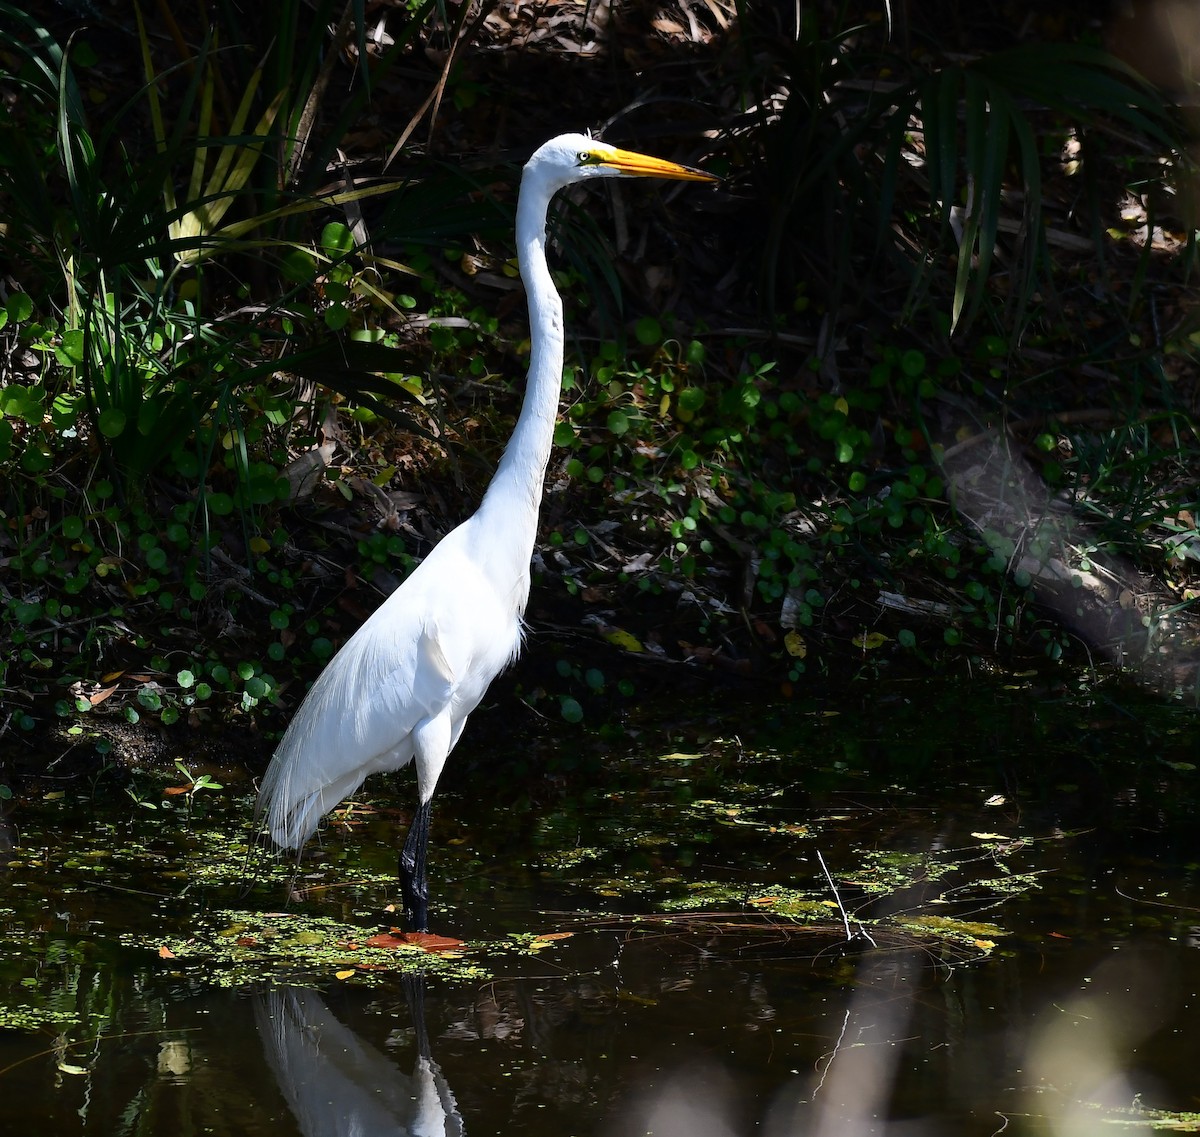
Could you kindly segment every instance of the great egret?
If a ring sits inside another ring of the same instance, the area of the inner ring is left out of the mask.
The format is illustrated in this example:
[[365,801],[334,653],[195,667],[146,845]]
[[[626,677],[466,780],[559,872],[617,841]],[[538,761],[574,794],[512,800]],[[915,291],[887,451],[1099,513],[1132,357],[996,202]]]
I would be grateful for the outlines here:
[[636,176],[712,182],[715,176],[664,160],[622,150],[579,134],[565,134],[543,144],[524,166],[517,207],[516,234],[520,272],[527,291],[532,345],[524,401],[512,435],[478,511],[442,539],[415,570],[347,642],[320,675],[291,722],[267,770],[257,800],[256,817],[265,813],[270,834],[278,846],[299,849],[313,833],[321,817],[375,772],[400,769],[415,757],[419,805],[400,855],[399,870],[406,924],[413,931],[427,931],[426,856],[432,797],[445,762],[493,678],[517,657],[521,645],[540,502],[558,409],[564,361],[563,307],[546,261],[546,215],[552,197],[566,185],[591,178]]

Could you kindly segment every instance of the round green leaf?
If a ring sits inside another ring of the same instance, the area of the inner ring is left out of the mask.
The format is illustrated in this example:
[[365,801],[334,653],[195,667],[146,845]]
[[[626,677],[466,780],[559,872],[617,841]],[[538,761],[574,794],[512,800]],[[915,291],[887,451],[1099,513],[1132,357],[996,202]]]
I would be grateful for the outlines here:
[[124,412],[115,408],[108,408],[99,415],[99,425],[101,433],[107,438],[114,439],[122,434],[126,425],[126,416]]
[[639,319],[635,326],[635,336],[640,344],[647,346],[661,343],[664,337],[662,327],[658,320],[652,317],[647,316]]
[[72,329],[64,332],[55,353],[57,360],[69,367],[79,366],[83,363],[84,355],[84,332],[80,329]]
[[560,706],[561,714],[564,720],[570,723],[577,723],[581,722],[584,716],[583,708],[575,698],[568,696],[560,696]]
[[316,274],[316,259],[305,250],[297,248],[291,248],[282,256],[280,263],[280,268],[283,276],[291,284],[304,284],[313,280]]
[[17,292],[10,295],[5,306],[9,318],[14,322],[19,323],[29,320],[33,312],[33,303],[31,298],[23,292]]
[[320,241],[323,250],[332,257],[338,257],[351,252],[354,248],[354,239],[351,231],[343,222],[329,222],[322,230]]

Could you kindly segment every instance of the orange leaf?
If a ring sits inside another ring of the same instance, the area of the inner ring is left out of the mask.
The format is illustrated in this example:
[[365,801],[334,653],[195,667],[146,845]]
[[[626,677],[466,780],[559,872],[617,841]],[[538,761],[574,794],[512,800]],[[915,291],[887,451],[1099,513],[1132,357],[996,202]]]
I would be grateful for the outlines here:
[[173,796],[190,793],[193,788],[193,784],[189,782],[188,786],[170,787],[165,788],[163,792],[167,795]]
[[398,949],[411,946],[403,935],[398,936],[388,933],[382,933],[368,938],[365,942],[367,946],[385,949]]
[[464,946],[464,941],[422,932],[400,932],[395,929],[390,933],[381,933],[371,937],[365,941],[368,946],[386,949],[418,948],[431,953],[455,950]]
[[418,946],[428,952],[435,952],[455,950],[464,946],[464,942],[455,938],[445,937],[423,932],[404,933],[404,940],[411,945]]
[[175,954],[169,948],[164,945],[161,945],[158,950],[159,957],[163,959],[173,959],[177,958]]
[[95,706],[102,702],[112,695],[118,688],[120,684],[114,684],[110,686],[96,691],[87,697],[90,705]]

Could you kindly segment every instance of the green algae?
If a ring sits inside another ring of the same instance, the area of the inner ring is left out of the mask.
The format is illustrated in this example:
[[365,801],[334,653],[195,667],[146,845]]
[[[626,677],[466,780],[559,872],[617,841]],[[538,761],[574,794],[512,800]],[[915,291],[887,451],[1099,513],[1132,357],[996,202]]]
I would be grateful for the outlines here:
[[[158,960],[159,969],[165,974],[226,988],[240,988],[264,983],[320,986],[332,981],[379,985],[388,975],[421,973],[449,980],[476,982],[492,978],[495,970],[487,965],[499,955],[517,955],[522,947],[510,941],[469,944],[447,941],[455,946],[433,951],[399,941],[399,937],[322,916],[296,912],[264,913],[233,909],[204,913],[195,920],[186,935],[122,934],[121,944]],[[371,941],[392,940],[386,948]]]

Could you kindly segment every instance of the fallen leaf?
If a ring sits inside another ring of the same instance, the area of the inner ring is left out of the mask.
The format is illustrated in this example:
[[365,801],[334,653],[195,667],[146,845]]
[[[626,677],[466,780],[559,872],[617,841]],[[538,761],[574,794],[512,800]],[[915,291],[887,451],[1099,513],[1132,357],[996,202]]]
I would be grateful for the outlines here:
[[570,932],[552,932],[537,935],[535,939],[529,944],[529,951],[534,952],[539,951],[555,942],[571,937],[574,934]]
[[865,650],[873,650],[881,646],[888,641],[889,637],[879,632],[872,632],[857,635],[851,641],[853,646]]
[[408,942],[416,944],[431,953],[454,951],[465,946],[464,941],[455,938],[439,936],[427,933],[414,932],[405,934]]
[[403,935],[398,936],[388,933],[382,933],[367,938],[365,942],[366,946],[384,949],[399,949],[411,947]]
[[177,958],[175,954],[169,948],[164,945],[161,945],[158,950],[159,957],[163,959],[173,959]]
[[641,642],[631,633],[624,629],[618,628],[610,628],[603,633],[604,638],[610,643],[632,653],[641,653],[645,650]]
[[350,969],[346,969],[335,972],[335,977],[342,981],[356,975],[356,970],[352,968]]

